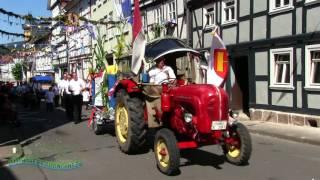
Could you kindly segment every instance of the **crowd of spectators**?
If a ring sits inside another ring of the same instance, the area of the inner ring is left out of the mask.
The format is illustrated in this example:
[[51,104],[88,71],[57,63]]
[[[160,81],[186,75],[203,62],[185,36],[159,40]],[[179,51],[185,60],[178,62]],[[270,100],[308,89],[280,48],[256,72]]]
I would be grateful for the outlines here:
[[8,83],[0,82],[0,123],[9,123],[13,125],[18,126],[19,124],[18,117],[17,119],[17,114],[14,103],[13,104],[16,94],[15,89],[13,84],[12,83]]

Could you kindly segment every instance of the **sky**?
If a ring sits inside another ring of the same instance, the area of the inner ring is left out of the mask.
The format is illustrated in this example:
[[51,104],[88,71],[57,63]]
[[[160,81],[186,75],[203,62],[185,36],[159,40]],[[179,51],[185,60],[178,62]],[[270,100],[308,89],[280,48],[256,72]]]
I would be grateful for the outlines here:
[[[0,8],[2,8],[7,11],[10,11],[14,13],[22,15],[26,15],[29,13],[33,15],[34,17],[38,16],[47,17],[51,16],[51,14],[49,10],[47,10],[47,0],[0,0]],[[20,20],[13,17],[9,17],[9,21],[13,22],[11,26],[10,23],[3,21],[8,21],[8,16],[1,13],[0,14],[0,29],[4,31],[18,33],[23,33],[21,22],[23,25],[23,21],[20,22]],[[17,41],[21,41],[24,39],[20,37],[9,36],[9,40],[6,35],[3,36],[2,37],[0,33],[0,44],[8,43]]]

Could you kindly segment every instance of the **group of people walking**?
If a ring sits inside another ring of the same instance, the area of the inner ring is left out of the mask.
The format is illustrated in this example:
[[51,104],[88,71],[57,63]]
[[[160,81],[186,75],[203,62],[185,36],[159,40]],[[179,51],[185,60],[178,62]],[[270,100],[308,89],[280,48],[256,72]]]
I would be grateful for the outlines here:
[[[62,99],[62,103],[64,106],[66,110],[66,115],[69,121],[73,120],[75,124],[76,123],[79,123],[81,120],[82,109],[83,99],[87,100],[91,99],[87,97],[88,95],[88,87],[86,87],[86,83],[80,78],[78,77],[76,73],[71,73],[73,74],[64,73],[63,78],[60,82],[58,86],[59,88],[59,94],[61,95]],[[84,95],[85,97],[82,96]]]

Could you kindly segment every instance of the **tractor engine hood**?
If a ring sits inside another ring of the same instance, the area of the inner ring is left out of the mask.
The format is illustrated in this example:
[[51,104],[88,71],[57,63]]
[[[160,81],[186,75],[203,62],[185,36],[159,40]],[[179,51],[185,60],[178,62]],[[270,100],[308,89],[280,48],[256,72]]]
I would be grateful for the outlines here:
[[172,98],[172,103],[173,107],[181,106],[187,111],[192,114],[194,119],[193,122],[197,128],[201,133],[211,133],[211,127],[212,121],[229,120],[229,105],[228,103],[229,101],[227,93],[221,88],[211,85],[203,84],[201,85],[197,84],[194,85],[188,85],[180,87],[173,88],[169,91]]

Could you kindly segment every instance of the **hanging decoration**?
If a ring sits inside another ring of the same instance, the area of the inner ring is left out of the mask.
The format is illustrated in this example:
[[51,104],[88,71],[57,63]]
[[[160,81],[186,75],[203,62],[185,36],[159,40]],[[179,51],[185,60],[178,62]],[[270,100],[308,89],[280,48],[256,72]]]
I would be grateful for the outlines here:
[[67,16],[67,21],[65,23],[66,25],[71,26],[79,26],[79,15],[75,13],[71,12],[72,13],[68,13]]
[[[68,14],[66,15],[62,15],[54,17],[34,17],[30,14],[26,15],[22,15],[7,11],[2,8],[0,8],[0,13],[7,15],[8,15],[8,22],[10,21],[9,17],[15,17],[16,19],[20,19],[20,21],[21,23],[21,20],[30,21],[59,21],[66,22],[66,21],[68,18]],[[96,25],[98,24],[100,25],[104,25],[117,24],[121,22],[116,21],[110,21],[106,22],[102,20],[94,21],[95,20],[90,20],[83,16],[79,16],[73,13],[69,13],[75,18],[74,14],[75,15],[77,16],[76,18],[79,23],[79,20],[82,21]]]
[[14,36],[25,37],[25,35],[20,33],[15,33],[4,31],[0,29],[0,33],[3,37],[3,35],[7,35],[9,39],[9,36]]
[[2,8],[0,8],[0,13],[7,15],[8,15],[8,19],[10,15],[11,16],[12,16],[16,18],[24,18],[20,15],[9,11],[7,11]]

